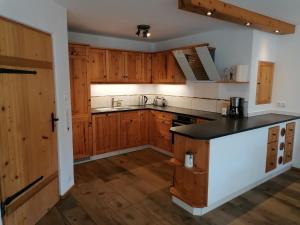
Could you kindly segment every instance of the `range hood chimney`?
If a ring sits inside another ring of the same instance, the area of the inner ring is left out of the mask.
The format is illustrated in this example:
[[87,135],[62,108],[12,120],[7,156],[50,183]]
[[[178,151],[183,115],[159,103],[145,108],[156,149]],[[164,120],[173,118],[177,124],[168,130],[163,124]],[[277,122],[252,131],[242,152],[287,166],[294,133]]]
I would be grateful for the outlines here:
[[201,47],[190,48],[184,49],[174,50],[173,53],[178,63],[186,77],[187,80],[194,81],[217,81],[221,79],[216,67],[213,59],[215,48],[210,48],[206,46]]

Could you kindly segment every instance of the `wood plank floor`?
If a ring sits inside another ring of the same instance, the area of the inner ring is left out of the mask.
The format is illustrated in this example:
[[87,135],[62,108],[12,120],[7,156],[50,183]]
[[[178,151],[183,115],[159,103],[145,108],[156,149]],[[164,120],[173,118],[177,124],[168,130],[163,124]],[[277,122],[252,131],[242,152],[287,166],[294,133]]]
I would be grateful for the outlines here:
[[201,217],[196,217],[191,215],[171,202],[169,191],[172,178],[172,168],[166,163],[167,157],[150,149],[135,152],[120,156],[95,161],[75,166],[75,175],[76,185],[68,196],[59,202],[37,225],[147,225],[192,225],[196,224],[211,225],[292,225],[300,224],[300,171],[291,170],[263,184]]

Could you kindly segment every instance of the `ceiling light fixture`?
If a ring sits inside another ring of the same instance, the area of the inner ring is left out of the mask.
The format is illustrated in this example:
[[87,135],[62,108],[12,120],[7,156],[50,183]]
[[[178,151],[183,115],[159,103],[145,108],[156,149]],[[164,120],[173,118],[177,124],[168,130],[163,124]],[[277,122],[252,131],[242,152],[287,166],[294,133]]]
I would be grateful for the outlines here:
[[253,25],[249,22],[246,22],[245,25],[249,27],[249,26]]
[[276,28],[275,33],[279,33],[281,32],[277,29]]
[[142,37],[145,38],[147,38],[151,36],[150,29],[151,28],[150,25],[138,25],[137,28],[138,29],[136,33],[137,36],[139,37],[141,34],[142,32]]

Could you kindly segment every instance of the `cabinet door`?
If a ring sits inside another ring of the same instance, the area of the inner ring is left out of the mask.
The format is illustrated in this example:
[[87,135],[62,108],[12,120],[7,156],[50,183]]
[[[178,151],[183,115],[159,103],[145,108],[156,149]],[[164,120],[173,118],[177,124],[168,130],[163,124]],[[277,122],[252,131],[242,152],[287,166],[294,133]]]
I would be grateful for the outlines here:
[[135,111],[133,112],[125,112],[121,113],[121,131],[122,129],[121,136],[121,148],[126,148],[139,146],[141,141],[140,136],[140,113],[139,111]]
[[87,75],[87,61],[86,57],[82,57],[70,56],[70,72],[71,92],[72,114],[75,115],[79,115],[88,114],[90,110],[89,111],[90,98],[89,83]]
[[110,50],[109,49],[107,58],[108,68],[108,81],[111,82],[116,82],[121,83],[125,81],[126,80],[125,69],[125,53],[121,51],[114,50]]
[[271,103],[272,91],[273,83],[274,63],[268,62],[259,62],[258,74],[257,81],[256,105],[261,104],[267,104]]
[[82,158],[87,157],[92,155],[92,139],[91,141],[92,135],[92,128],[89,116],[84,116],[82,117],[73,117],[72,125],[73,129],[73,149],[74,159],[77,160]]
[[94,154],[99,154],[116,150],[120,148],[120,113],[108,113],[110,114],[106,114],[94,115],[92,120],[93,126],[93,150]]
[[142,76],[142,53],[132,52],[126,52],[125,55],[125,76],[126,82],[132,83],[136,83],[141,82]]
[[93,48],[92,47],[89,51],[89,71],[90,81],[93,83],[98,83],[107,82],[107,75],[106,60],[106,56],[107,52],[108,51],[99,49]]
[[141,111],[140,112],[140,129],[141,141],[141,145],[145,145],[149,143],[149,111],[147,110],[143,110]]
[[154,53],[152,56],[152,79],[153,83],[168,83],[167,68],[167,64],[168,52],[161,52],[159,53]]
[[182,84],[186,83],[186,79],[185,76],[177,62],[176,58],[175,57],[172,52],[169,52],[168,57],[168,64],[167,71],[168,81],[171,83],[175,83]]
[[143,53],[143,66],[142,77],[142,81],[140,82],[147,83],[151,83],[152,77],[152,54],[150,53]]

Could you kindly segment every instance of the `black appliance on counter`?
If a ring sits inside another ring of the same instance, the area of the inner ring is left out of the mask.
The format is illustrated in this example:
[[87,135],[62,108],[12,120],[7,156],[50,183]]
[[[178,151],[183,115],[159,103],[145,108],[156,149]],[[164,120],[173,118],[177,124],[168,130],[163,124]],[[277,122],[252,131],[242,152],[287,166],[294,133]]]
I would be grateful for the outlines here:
[[231,97],[230,99],[229,116],[229,117],[237,119],[239,118],[243,118],[244,116],[244,98],[236,97]]

